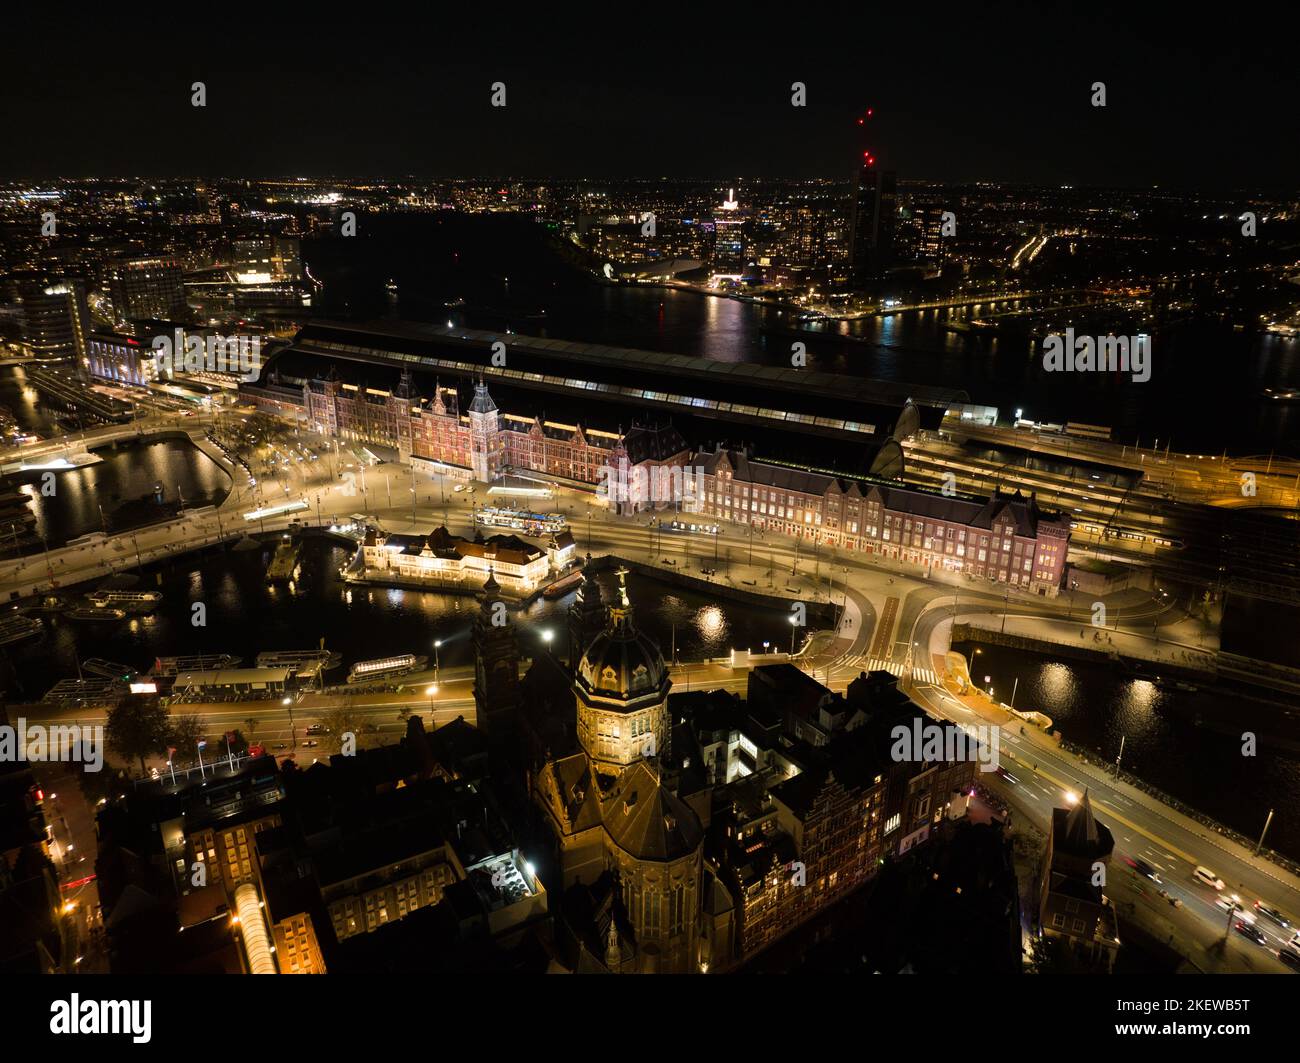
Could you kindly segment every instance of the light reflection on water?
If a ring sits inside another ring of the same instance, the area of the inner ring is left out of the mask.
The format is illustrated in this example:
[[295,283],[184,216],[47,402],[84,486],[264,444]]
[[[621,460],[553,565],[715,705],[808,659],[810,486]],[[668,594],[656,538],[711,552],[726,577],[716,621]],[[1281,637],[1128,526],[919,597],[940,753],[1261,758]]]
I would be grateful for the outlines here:
[[[50,494],[42,490],[42,473],[5,478],[31,498],[30,506],[36,518],[36,532],[55,546],[82,535],[102,529],[121,505],[154,496],[155,484],[162,484],[163,500],[174,503],[181,494],[189,505],[223,499],[230,486],[230,478],[207,456],[187,441],[161,440],[145,444],[96,451],[102,460],[96,464],[57,473]],[[140,524],[150,510],[145,506],[137,510],[132,524]]]
[[[1015,707],[1021,710],[1037,710],[1049,716],[1066,739],[1113,763],[1123,739],[1123,766],[1144,780],[1248,836],[1258,836],[1268,809],[1300,808],[1300,719],[1283,708],[1201,689],[1191,691],[1130,676],[1108,663],[1049,661],[1034,653],[983,645],[972,672],[989,676],[1000,697],[1015,689]],[[1279,814],[1269,829],[1269,844],[1295,857],[1300,856],[1300,823]],[[1242,756],[1242,734],[1247,731],[1258,734],[1258,756]],[[973,646],[961,643],[952,647],[971,659]]]
[[[76,675],[76,660],[96,656],[147,669],[158,655],[233,653],[249,664],[260,651],[316,647],[323,636],[329,648],[341,651],[345,663],[403,652],[431,655],[433,639],[441,639],[440,664],[448,667],[473,663],[469,631],[479,606],[475,598],[395,588],[354,586],[343,583],[337,573],[350,554],[344,546],[310,539],[304,543],[297,578],[289,585],[267,585],[264,575],[274,544],[255,550],[193,555],[146,573],[139,586],[163,590],[164,601],[156,613],[135,623],[85,625],[56,615],[47,617],[47,635],[41,640],[8,648],[16,673],[18,699],[37,697],[61,678]],[[637,626],[657,642],[668,658],[675,628],[678,660],[694,660],[776,640],[787,627],[785,612],[714,600],[631,574],[627,584]],[[543,633],[550,631],[554,650],[567,653],[567,613],[573,594],[554,600],[539,599],[509,615],[518,628],[521,654],[527,658],[543,651]],[[618,580],[612,571],[597,574],[606,603],[614,600]],[[206,624],[195,628],[191,606],[202,601],[206,608]]]

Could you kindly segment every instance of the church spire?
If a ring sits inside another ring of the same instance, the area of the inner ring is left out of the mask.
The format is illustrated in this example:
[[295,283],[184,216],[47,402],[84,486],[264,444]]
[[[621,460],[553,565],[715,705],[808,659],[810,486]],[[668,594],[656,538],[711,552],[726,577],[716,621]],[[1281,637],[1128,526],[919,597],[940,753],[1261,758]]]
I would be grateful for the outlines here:
[[1092,811],[1088,791],[1086,787],[1080,802],[1069,813],[1066,820],[1066,836],[1076,846],[1090,846],[1098,844],[1099,836],[1096,821]]
[[609,615],[612,628],[617,629],[625,626],[631,629],[632,623],[632,607],[628,595],[625,579],[629,571],[621,565],[616,571],[619,579],[619,585],[617,589],[617,601],[609,606]]

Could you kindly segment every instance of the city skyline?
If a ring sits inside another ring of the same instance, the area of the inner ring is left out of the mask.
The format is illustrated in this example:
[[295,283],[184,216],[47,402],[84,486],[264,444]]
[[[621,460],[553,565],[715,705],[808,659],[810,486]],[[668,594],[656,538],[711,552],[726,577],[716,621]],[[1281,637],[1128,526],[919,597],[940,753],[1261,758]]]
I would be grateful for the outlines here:
[[[392,12],[209,12],[199,28],[144,11],[59,21],[23,10],[0,48],[0,403],[0,960],[20,1027],[184,1045],[204,1014],[248,1040],[266,1027],[303,1053],[344,1025],[360,1032],[456,1006],[478,974],[547,1010],[506,1003],[500,1034],[549,1050],[586,1023],[552,974],[604,975],[585,1009],[599,1020],[629,1013],[627,976],[677,995],[678,977],[921,975],[870,982],[884,1022],[969,1051],[986,1016],[1050,1054],[1063,1036],[1252,1038],[1286,1020],[1284,975],[1300,973],[1300,164],[1293,99],[1300,84],[1286,20],[1236,8],[1212,27],[1185,12],[1003,3],[957,12],[754,7]],[[786,1008],[802,1039],[860,1020],[832,1003],[813,1019]],[[211,975],[317,975],[313,984],[202,978]],[[703,1043],[691,1030],[655,1035],[655,1050]]]

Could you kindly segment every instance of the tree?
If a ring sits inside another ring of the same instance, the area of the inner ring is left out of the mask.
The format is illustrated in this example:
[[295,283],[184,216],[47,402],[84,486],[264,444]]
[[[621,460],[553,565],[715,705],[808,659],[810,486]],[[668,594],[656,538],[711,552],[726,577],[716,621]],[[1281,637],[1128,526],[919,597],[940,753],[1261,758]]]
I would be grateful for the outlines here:
[[107,744],[111,751],[129,760],[138,758],[142,776],[147,774],[145,756],[165,753],[170,727],[169,714],[156,695],[131,693],[124,696],[108,713],[106,724]]
[[198,757],[197,742],[205,736],[205,725],[202,717],[192,714],[171,717],[168,744],[175,747],[178,756],[185,762],[192,762]]
[[352,707],[344,706],[329,711],[323,714],[322,721],[327,730],[330,745],[334,752],[341,752],[344,735],[351,732],[355,737],[355,748],[364,748],[367,730],[363,724],[361,715]]
[[127,792],[130,785],[130,777],[127,771],[106,764],[100,772],[82,771],[76,773],[80,788],[88,805],[95,806],[102,800],[109,802],[114,800],[121,794]]

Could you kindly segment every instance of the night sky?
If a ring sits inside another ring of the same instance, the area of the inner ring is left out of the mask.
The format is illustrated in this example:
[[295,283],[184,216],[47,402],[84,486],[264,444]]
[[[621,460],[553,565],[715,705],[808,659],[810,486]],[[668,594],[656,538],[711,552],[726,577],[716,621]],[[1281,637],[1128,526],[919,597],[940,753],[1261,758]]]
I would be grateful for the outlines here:
[[[1238,3],[1219,11],[1212,25],[1186,5],[1147,15],[1119,6],[968,5],[952,16],[929,4],[881,15],[877,4],[799,5],[593,6],[588,17],[566,14],[566,5],[533,5],[524,16],[496,7],[477,20],[376,5],[371,25],[354,25],[361,8],[303,7],[300,21],[222,6],[124,10],[99,24],[70,12],[57,18],[8,13],[0,57],[0,178],[330,175],[673,177],[849,176],[864,146],[904,178],[979,179],[1090,185],[1295,188],[1300,182],[1300,66],[1295,57],[1296,26]],[[208,107],[190,107],[190,83],[207,83]],[[807,83],[808,107],[790,106],[791,82]],[[507,108],[490,107],[490,84],[506,82]],[[1090,105],[1092,82],[1106,82],[1107,107]],[[854,121],[868,105],[876,112],[865,132]]]

